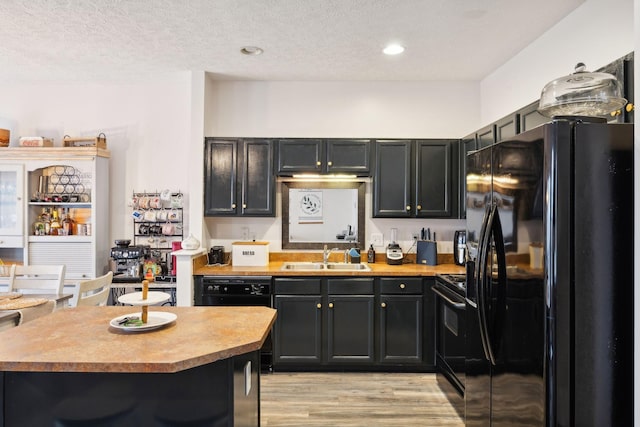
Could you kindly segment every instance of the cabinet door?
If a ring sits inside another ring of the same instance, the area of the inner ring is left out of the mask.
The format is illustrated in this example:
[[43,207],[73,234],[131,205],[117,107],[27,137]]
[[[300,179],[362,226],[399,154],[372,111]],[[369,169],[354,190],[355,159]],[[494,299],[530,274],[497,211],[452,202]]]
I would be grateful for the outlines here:
[[368,176],[370,171],[371,140],[349,139],[345,140],[339,139],[329,139],[326,141],[327,159],[326,170],[330,173],[354,173],[361,176]]
[[534,128],[545,123],[551,120],[539,113],[537,109],[540,101],[536,101],[518,111],[520,123],[520,132],[524,132]]
[[423,360],[423,295],[381,295],[379,311],[380,327],[380,362],[385,363],[421,364]]
[[457,147],[454,147],[455,141],[441,140],[420,140],[416,142],[415,191],[415,217],[452,217],[454,213],[454,204],[457,209],[457,196],[454,203],[453,183],[457,181],[457,175],[453,173],[454,162],[452,153],[457,151]]
[[273,157],[272,142],[268,140],[243,140],[242,169],[242,180],[241,185],[242,197],[241,214],[245,216],[275,216],[274,199],[275,180],[273,172]]
[[283,364],[298,364],[311,365],[320,364],[322,359],[322,300],[320,295],[276,295],[274,299],[278,315],[273,329],[274,357],[274,365]]
[[12,244],[19,243],[19,247],[23,246],[22,239],[5,239],[1,236],[21,236],[23,232],[24,202],[23,200],[24,188],[24,178],[23,165],[17,165],[5,164],[0,166],[0,247],[5,246],[4,241],[11,240]]
[[505,117],[501,119],[495,123],[496,139],[497,142],[511,138],[520,133],[519,114],[516,113]]
[[412,174],[411,165],[413,140],[377,140],[375,144],[375,170],[373,184],[373,217],[411,217],[413,206],[411,199],[411,181]]
[[458,218],[462,219],[466,219],[466,183],[467,161],[467,157],[468,153],[477,149],[475,134],[473,134],[460,140],[459,168],[458,195]]
[[477,131],[476,138],[478,146],[478,149],[484,148],[491,145],[495,143],[495,126],[496,125],[492,124],[482,129]]
[[204,216],[219,216],[234,215],[238,212],[236,202],[236,176],[237,166],[238,144],[238,140],[224,140],[209,138],[205,140],[205,191]]
[[327,362],[332,363],[359,363],[373,363],[375,359],[374,352],[374,295],[329,295],[327,307]]
[[290,175],[293,173],[300,173],[304,172],[311,173],[320,173],[323,171],[324,147],[322,139],[282,139],[277,142],[278,150],[278,175]]

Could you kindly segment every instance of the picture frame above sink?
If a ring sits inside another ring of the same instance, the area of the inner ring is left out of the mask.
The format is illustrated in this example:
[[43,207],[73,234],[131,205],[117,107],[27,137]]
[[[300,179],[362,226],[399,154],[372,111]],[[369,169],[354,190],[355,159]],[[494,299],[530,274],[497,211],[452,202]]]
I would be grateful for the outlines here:
[[282,185],[282,249],[323,249],[325,244],[333,248],[347,249],[356,246],[364,246],[365,228],[365,182],[351,181],[328,182],[304,181],[284,181]]

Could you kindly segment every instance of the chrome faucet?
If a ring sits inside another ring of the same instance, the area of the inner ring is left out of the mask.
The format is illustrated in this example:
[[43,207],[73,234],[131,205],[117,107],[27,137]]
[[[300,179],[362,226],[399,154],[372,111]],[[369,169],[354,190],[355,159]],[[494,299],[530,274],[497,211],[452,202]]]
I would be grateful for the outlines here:
[[325,264],[325,266],[328,262],[328,259],[331,252],[339,250],[339,248],[331,248],[330,250],[326,244],[324,245],[323,256],[323,264]]

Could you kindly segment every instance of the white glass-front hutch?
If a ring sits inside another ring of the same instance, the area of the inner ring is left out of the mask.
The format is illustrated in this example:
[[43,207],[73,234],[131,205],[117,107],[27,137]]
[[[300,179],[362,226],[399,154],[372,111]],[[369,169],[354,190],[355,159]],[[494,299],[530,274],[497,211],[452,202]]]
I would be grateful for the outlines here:
[[[66,264],[66,283],[96,277],[109,270],[109,184],[108,169],[109,151],[92,147],[80,147],[24,148],[0,148],[0,186],[2,190],[0,202],[0,257],[4,264],[18,263],[31,264]],[[43,212],[50,218],[58,214],[58,224],[67,216],[74,220],[58,228],[52,233],[49,224],[46,229],[40,220]]]

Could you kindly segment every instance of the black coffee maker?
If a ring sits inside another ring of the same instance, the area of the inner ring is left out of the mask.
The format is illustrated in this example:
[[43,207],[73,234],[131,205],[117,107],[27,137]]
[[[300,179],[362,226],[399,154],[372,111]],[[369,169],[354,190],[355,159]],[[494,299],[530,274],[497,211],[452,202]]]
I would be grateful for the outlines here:
[[224,247],[222,246],[212,246],[208,254],[208,265],[224,264]]
[[465,265],[466,255],[466,230],[458,230],[454,232],[453,246],[454,258],[454,263],[457,265]]

